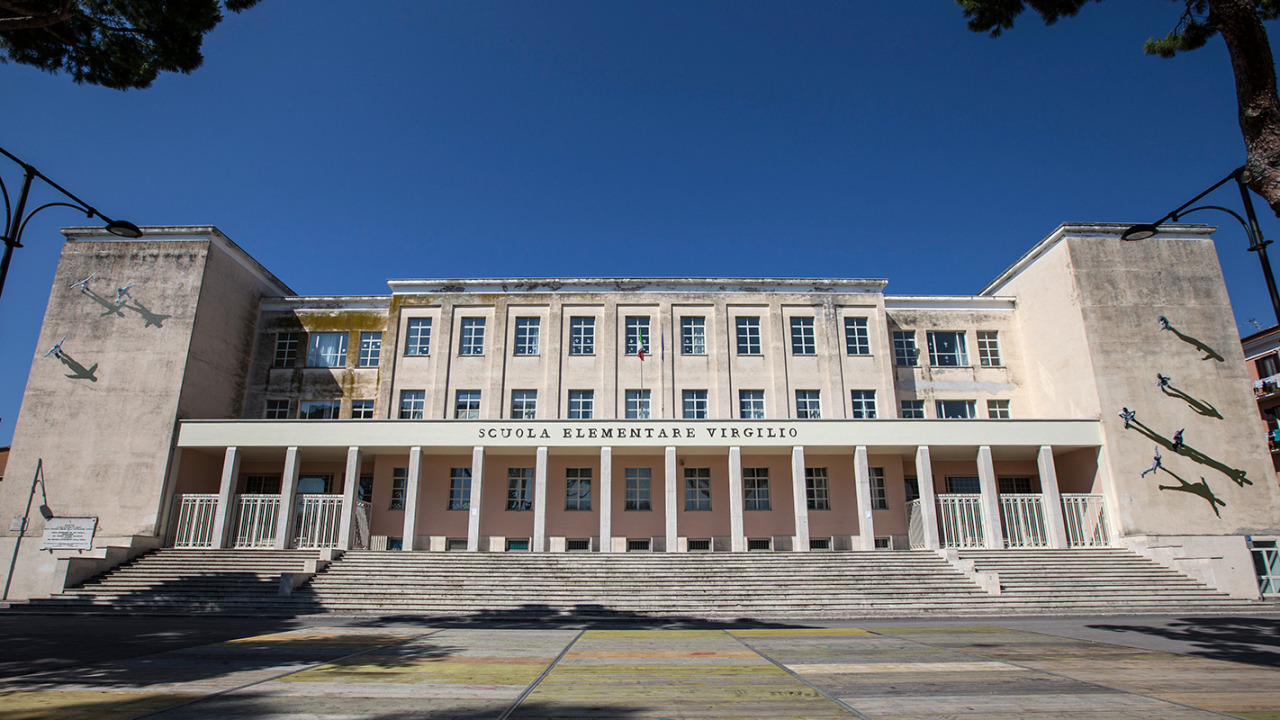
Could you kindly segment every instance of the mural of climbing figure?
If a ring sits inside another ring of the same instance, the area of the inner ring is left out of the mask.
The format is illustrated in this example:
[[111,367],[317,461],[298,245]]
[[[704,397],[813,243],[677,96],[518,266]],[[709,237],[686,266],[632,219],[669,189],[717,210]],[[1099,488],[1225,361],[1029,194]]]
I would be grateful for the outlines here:
[[1218,470],[1239,486],[1254,484],[1247,476],[1247,471],[1232,467],[1205,454],[1185,442],[1185,428],[1178,431],[1172,439],[1158,434],[1136,418],[1136,412],[1126,407],[1117,414],[1124,420],[1124,427],[1135,431],[1170,451],[1203,465]]
[[1205,354],[1202,360],[1215,360],[1219,362],[1225,362],[1225,358],[1212,348],[1199,340],[1183,333],[1170,324],[1169,320],[1164,316],[1159,316],[1157,320],[1161,331],[1170,331],[1180,340],[1191,345]]
[[1174,386],[1170,377],[1157,372],[1156,386],[1167,396],[1182,400],[1194,411],[1202,416],[1218,419],[1224,419],[1212,404],[1195,398]]

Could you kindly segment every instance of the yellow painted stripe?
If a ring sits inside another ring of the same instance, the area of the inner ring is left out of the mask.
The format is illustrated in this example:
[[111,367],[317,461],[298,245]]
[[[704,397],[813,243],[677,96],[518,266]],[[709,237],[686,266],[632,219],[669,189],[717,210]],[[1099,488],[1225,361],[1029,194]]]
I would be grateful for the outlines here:
[[737,658],[755,658],[759,656],[755,653],[747,650],[731,651],[701,651],[697,650],[677,651],[656,651],[572,651],[565,654],[565,659],[610,658],[699,658],[704,657]]
[[0,693],[0,718],[6,720],[122,720],[162,710],[200,696],[190,695],[83,691],[65,692],[6,692]]
[[588,630],[583,633],[583,639],[598,638],[653,638],[676,637],[724,637],[726,632],[719,630]]
[[763,629],[729,630],[728,633],[736,637],[787,637],[791,636],[798,637],[821,636],[868,636],[878,634],[866,630],[855,628],[796,628],[794,629]]
[[832,674],[895,673],[965,672],[996,671],[1006,672],[1021,669],[1005,663],[980,661],[978,662],[931,662],[909,663],[840,663],[818,664],[789,664],[785,666],[797,673]]

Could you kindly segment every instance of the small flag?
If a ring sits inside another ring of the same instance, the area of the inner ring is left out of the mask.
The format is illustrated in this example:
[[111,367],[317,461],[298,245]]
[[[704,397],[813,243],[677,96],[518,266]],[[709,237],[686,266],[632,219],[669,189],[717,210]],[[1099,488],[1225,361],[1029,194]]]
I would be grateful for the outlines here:
[[665,362],[665,328],[660,330],[660,360]]
[[644,334],[644,329],[641,325],[638,329],[638,356],[641,361],[643,361],[645,357],[646,347],[646,342]]

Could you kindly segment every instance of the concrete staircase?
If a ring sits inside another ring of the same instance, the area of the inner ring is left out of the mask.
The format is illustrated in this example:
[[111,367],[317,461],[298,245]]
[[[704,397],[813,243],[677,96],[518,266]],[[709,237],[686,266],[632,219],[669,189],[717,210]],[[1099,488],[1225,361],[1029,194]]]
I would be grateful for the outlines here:
[[[960,551],[960,560],[973,562],[974,575],[930,551],[672,554],[348,552],[290,595],[280,595],[280,573],[299,572],[316,551],[163,550],[140,557],[68,593],[20,606],[38,612],[226,613],[240,615],[298,615],[324,613],[498,618],[551,616],[701,618],[840,618],[1054,614],[1216,614],[1278,611],[1277,604],[1232,599],[1123,549],[1052,551]],[[978,576],[996,573],[1001,592],[992,595],[979,587]]]

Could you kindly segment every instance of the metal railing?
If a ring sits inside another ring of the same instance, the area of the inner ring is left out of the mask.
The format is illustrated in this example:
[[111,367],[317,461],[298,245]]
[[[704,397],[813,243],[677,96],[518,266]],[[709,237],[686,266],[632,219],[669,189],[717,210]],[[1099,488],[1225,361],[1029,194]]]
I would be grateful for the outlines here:
[[916,499],[906,502],[909,549],[921,549],[925,547],[924,519],[920,500]]
[[343,495],[304,494],[298,496],[294,540],[294,547],[300,549],[332,548],[338,545]]
[[982,517],[981,494],[938,494],[937,499],[938,517],[942,547],[967,548],[985,548],[985,540]]
[[214,538],[214,527],[218,506],[219,494],[184,494],[178,496],[177,515],[173,544],[174,548],[217,548],[219,539]]
[[1049,546],[1042,495],[1038,494],[1010,494],[1000,494],[999,500],[1002,530],[1005,548],[1035,548]]
[[353,519],[351,543],[353,549],[370,550],[371,538],[370,529],[371,503],[357,500],[355,514]]
[[237,496],[236,519],[234,534],[234,548],[275,548],[275,540],[281,496],[264,494],[243,494]]
[[1063,493],[1062,498],[1068,547],[1106,547],[1111,545],[1111,538],[1106,516],[1103,496],[1096,494],[1071,494]]

